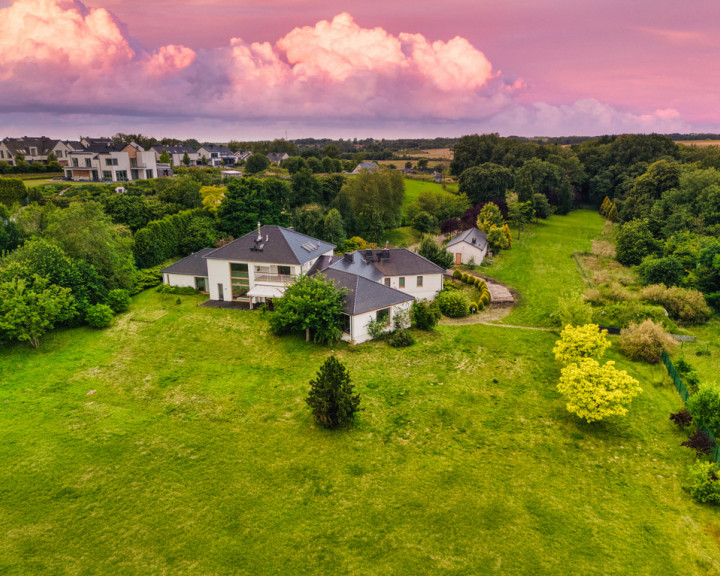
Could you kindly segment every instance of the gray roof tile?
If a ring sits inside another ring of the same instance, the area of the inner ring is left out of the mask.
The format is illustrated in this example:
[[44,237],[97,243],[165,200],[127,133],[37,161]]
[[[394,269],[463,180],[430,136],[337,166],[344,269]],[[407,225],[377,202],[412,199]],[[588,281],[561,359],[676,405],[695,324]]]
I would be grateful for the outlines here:
[[392,306],[400,303],[414,300],[413,296],[355,274],[329,268],[323,274],[337,285],[347,289],[343,311],[350,315],[355,315]]
[[207,266],[207,260],[203,257],[214,250],[214,248],[205,248],[161,270],[162,273],[197,276],[208,277]]

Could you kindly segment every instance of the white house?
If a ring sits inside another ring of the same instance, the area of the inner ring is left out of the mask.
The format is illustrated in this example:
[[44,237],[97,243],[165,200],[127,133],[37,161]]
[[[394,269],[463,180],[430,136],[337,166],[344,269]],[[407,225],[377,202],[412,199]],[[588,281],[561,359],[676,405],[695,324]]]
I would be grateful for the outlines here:
[[214,167],[220,166],[222,164],[234,164],[236,159],[232,151],[226,146],[222,145],[207,144],[200,147],[197,152],[198,156],[206,159],[208,164]]
[[282,297],[286,288],[301,274],[323,274],[347,291],[344,306],[343,339],[357,343],[369,341],[368,324],[371,320],[378,320],[390,327],[396,315],[409,309],[415,299],[433,299],[443,287],[443,269],[408,249],[362,250],[340,256],[333,255],[333,245],[286,228],[259,225],[257,230],[219,248],[202,250],[162,270],[164,283],[175,286],[188,286],[209,293],[210,300],[243,303],[249,307],[261,303],[271,303],[273,299]]
[[380,166],[375,162],[361,162],[351,173],[352,175],[356,175],[362,172],[376,172],[380,170]]
[[104,144],[91,144],[86,150],[68,153],[68,163],[64,167],[65,177],[71,180],[80,181],[99,181],[118,182],[123,181],[156,178],[158,174],[155,153],[150,151],[146,151],[137,144],[120,144],[106,143]]
[[471,264],[480,265],[483,261],[488,251],[487,235],[482,231],[476,228],[471,228],[455,236],[446,246],[446,250],[455,256],[455,264]]
[[271,163],[279,165],[285,160],[289,158],[289,154],[282,152],[277,153],[268,153],[267,156]]

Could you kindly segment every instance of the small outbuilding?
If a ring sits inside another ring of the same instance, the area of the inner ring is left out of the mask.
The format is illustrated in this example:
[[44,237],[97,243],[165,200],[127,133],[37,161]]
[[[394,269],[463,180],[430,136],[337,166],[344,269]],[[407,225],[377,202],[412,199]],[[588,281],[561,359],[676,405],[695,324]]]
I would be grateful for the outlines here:
[[446,250],[452,254],[455,260],[455,265],[464,264],[471,264],[480,265],[486,256],[488,251],[488,243],[486,233],[476,228],[471,228],[460,233],[447,243]]

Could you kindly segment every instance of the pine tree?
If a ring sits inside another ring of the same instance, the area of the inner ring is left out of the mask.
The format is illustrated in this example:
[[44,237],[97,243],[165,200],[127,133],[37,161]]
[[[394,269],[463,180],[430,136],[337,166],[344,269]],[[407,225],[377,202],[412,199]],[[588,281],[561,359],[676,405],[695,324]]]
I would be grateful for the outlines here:
[[323,426],[330,429],[337,428],[353,421],[355,412],[359,411],[360,394],[354,394],[350,376],[345,365],[338,361],[334,356],[330,356],[323,364],[317,374],[316,378],[309,383],[311,387],[306,402],[311,408],[316,421]]

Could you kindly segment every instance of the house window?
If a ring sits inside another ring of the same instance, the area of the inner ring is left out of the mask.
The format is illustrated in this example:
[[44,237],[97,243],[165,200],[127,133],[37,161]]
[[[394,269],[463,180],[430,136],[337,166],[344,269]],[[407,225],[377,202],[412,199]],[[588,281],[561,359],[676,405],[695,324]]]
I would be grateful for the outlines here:
[[195,277],[195,288],[200,292],[207,292],[207,278],[203,277]]
[[110,171],[104,171],[102,172],[103,176],[103,180],[111,181],[112,179],[112,172]]
[[385,326],[389,325],[390,321],[390,308],[385,308],[387,309],[382,309],[377,311],[376,316],[376,321]]
[[3,159],[4,157],[4,153],[1,149],[0,151],[0,159]]
[[291,275],[291,267],[289,266],[278,266],[278,275],[284,275],[288,276]]
[[91,167],[91,160],[90,158],[86,158],[85,161],[85,166],[87,167]]
[[418,276],[417,279],[417,287],[422,287],[423,285],[423,276]]
[[117,181],[125,181],[128,179],[127,176],[127,171],[121,170],[123,171],[117,171],[116,173],[116,177]]
[[249,290],[249,277],[248,264],[232,263],[230,265],[231,278],[232,296],[234,300],[245,296]]
[[342,315],[343,325],[343,332],[348,333],[346,334],[351,334],[351,318],[348,314],[344,314]]
[[391,282],[390,278],[385,278],[384,282],[385,286],[386,286],[390,287],[391,283]]
[[130,161],[130,166],[133,167],[137,167],[138,165],[138,163],[137,158],[131,158]]
[[108,166],[117,166],[118,164],[118,159],[116,158],[106,158],[105,160],[105,164]]
[[73,166],[75,167],[79,167],[79,159],[77,158],[73,158],[72,161]]
[[147,171],[146,169],[146,179],[150,179],[154,178],[154,173],[152,169],[148,169]]
[[405,277],[399,277],[399,288],[404,288],[405,286]]

